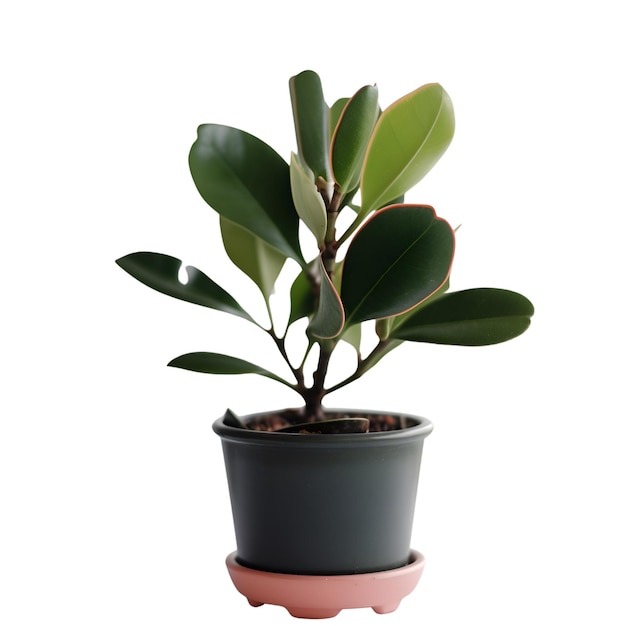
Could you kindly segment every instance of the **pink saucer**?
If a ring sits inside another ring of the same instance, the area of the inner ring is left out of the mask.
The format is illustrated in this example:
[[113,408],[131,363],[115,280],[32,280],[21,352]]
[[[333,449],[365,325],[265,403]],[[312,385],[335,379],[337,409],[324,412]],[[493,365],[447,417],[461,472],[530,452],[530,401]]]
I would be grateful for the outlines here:
[[292,616],[300,618],[328,618],[336,616],[342,609],[371,607],[376,613],[389,613],[395,611],[403,598],[413,591],[419,580],[424,567],[424,557],[418,552],[413,550],[410,554],[410,560],[406,566],[386,571],[361,574],[324,576],[296,575],[266,572],[245,567],[236,561],[236,552],[231,553],[226,560],[227,568],[236,589],[247,598],[251,606],[260,606],[265,603],[281,606],[287,609]]

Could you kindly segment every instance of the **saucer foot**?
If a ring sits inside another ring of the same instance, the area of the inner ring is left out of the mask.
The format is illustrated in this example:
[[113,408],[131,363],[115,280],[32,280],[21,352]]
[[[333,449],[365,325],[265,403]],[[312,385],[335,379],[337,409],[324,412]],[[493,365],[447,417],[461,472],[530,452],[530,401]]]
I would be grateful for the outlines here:
[[412,550],[408,564],[402,567],[386,571],[347,575],[318,576],[285,574],[261,571],[243,566],[237,560],[236,552],[231,553],[225,561],[233,583],[238,591],[247,598],[250,606],[257,607],[267,604],[282,606],[295,618],[321,619],[335,617],[342,609],[355,608],[371,608],[378,614],[391,613],[397,609],[402,599],[414,590],[421,576],[424,566],[424,557],[419,552]]

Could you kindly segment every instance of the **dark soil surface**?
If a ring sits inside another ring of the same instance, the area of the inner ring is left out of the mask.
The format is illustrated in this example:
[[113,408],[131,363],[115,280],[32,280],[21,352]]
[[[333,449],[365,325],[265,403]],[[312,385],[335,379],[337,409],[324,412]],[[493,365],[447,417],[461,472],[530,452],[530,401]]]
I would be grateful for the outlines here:
[[[247,428],[253,430],[273,432],[301,424],[302,428],[297,431],[312,434],[322,432],[346,433],[341,421],[337,423],[337,428],[332,430],[316,428],[316,419],[305,422],[302,410],[298,409],[289,409],[278,413],[265,415],[246,421]],[[401,416],[379,414],[326,412],[323,420],[338,420],[354,418],[366,418],[369,422],[369,429],[365,432],[377,432],[397,430],[407,427],[405,421]]]

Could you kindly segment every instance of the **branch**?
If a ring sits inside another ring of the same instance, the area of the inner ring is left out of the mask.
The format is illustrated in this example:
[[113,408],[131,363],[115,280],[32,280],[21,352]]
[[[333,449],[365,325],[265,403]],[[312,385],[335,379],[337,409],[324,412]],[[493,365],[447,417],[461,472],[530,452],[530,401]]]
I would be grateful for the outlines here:
[[295,368],[291,363],[285,347],[285,337],[278,337],[275,332],[273,327],[266,331],[273,340],[281,355],[296,379],[297,386],[293,388],[297,390],[303,387],[304,383],[303,367]]
[[361,377],[387,354],[402,343],[402,340],[392,339],[386,339],[380,341],[365,359],[360,359],[354,372],[352,375],[325,391],[327,395],[353,382]]

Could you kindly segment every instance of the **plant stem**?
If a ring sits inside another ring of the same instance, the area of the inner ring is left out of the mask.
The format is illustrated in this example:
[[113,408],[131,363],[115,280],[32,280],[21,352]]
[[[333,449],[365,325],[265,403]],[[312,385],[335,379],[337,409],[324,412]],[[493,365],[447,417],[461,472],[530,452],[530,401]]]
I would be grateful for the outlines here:
[[278,337],[275,332],[273,327],[267,331],[273,340],[285,362],[286,362],[297,382],[297,384],[294,388],[298,391],[304,386],[304,378],[302,366],[295,368],[291,363],[285,347],[285,337]]
[[[331,356],[337,342],[332,341],[319,341],[320,351],[316,368],[313,374],[313,381],[311,387],[306,387],[302,382],[302,365],[299,371],[298,390],[305,402],[305,417],[307,421],[323,420],[322,400],[326,394],[325,383]],[[322,185],[318,182],[318,188],[324,200],[327,214],[327,226],[323,244],[320,248],[321,261],[331,281],[334,275],[338,245],[336,238],[336,222],[340,209],[343,195],[335,184],[331,197],[328,186]],[[319,302],[320,287],[319,278],[313,275],[309,275],[309,280],[315,297]]]
[[337,187],[335,187],[332,197],[326,205],[327,213],[327,225],[324,243],[324,248],[321,253],[323,265],[332,281],[334,272],[338,246],[336,238],[336,221],[339,213],[341,202],[343,196]]
[[394,339],[386,339],[380,341],[372,351],[368,355],[365,359],[360,359],[353,374],[325,391],[325,396],[353,382],[358,379],[376,364],[380,359],[402,342]]
[[302,394],[305,401],[305,416],[307,420],[319,420],[323,419],[322,401],[326,393],[324,385],[330,359],[334,346],[330,347],[326,347],[323,343],[320,343],[320,352],[317,367],[313,375],[313,385]]

